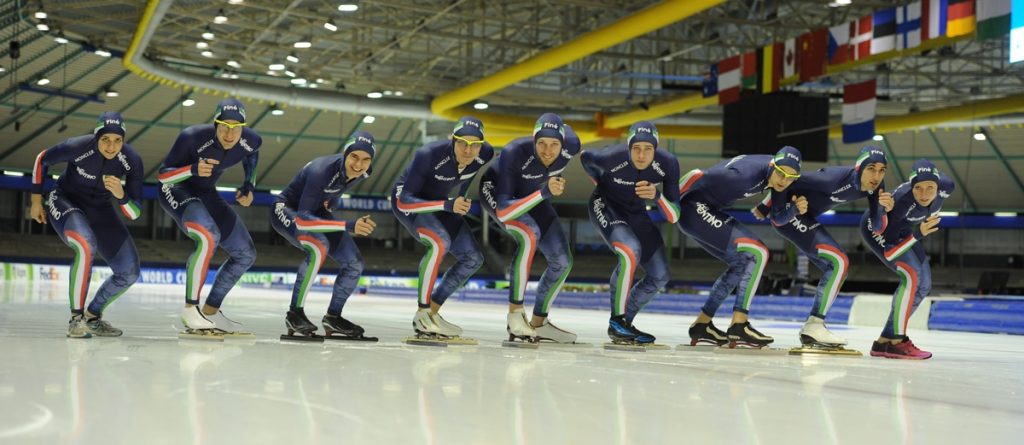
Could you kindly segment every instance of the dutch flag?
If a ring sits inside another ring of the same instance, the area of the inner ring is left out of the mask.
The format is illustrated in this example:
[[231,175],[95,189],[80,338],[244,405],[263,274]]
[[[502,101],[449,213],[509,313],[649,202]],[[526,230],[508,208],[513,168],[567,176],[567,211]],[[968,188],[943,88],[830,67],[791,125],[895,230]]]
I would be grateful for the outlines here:
[[868,81],[844,86],[842,116],[843,132],[842,143],[856,143],[871,139],[875,133],[874,121],[876,106],[876,80],[872,79]]

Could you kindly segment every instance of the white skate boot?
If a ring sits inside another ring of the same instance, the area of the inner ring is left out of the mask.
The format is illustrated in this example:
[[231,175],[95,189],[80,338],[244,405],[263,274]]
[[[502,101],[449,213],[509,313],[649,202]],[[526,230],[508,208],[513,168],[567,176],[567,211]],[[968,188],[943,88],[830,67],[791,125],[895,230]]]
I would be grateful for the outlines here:
[[462,328],[454,324],[449,322],[440,316],[440,314],[432,314],[431,317],[437,326],[438,325],[441,329],[440,334],[450,337],[456,337],[460,336],[463,332]]
[[245,331],[242,324],[230,319],[224,315],[223,311],[219,310],[214,315],[203,315],[206,319],[215,325],[214,329],[219,333],[226,336],[230,336],[234,338],[256,338],[252,333]]
[[69,320],[69,324],[67,334],[66,334],[68,338],[91,338],[92,335],[84,319],[84,316],[80,314],[76,314]]
[[199,306],[186,306],[182,311],[180,319],[185,326],[185,330],[179,334],[179,338],[217,340],[223,340],[223,335],[219,334],[215,331],[217,325],[204,317],[200,310]]
[[537,348],[537,343],[536,332],[529,322],[522,308],[518,308],[507,314],[507,324],[506,329],[509,335],[508,340],[503,341],[502,345],[508,347],[514,347]]
[[463,330],[461,328],[444,320],[439,314],[431,314],[430,309],[419,309],[414,317],[413,324],[416,336],[406,338],[405,342],[410,344],[440,346],[445,346],[448,344],[477,344],[476,340],[459,337]]
[[826,347],[840,347],[847,344],[847,340],[835,335],[827,329],[823,319],[816,317],[810,316],[800,331],[801,342],[806,346],[811,346],[816,345]]
[[524,311],[521,308],[507,314],[507,331],[509,335],[509,341],[516,339],[527,341],[533,341],[533,338],[537,336],[536,332],[527,319]]
[[576,343],[577,338],[577,334],[567,331],[556,326],[549,322],[546,318],[541,326],[534,328],[539,341],[549,341],[562,344],[571,344]]

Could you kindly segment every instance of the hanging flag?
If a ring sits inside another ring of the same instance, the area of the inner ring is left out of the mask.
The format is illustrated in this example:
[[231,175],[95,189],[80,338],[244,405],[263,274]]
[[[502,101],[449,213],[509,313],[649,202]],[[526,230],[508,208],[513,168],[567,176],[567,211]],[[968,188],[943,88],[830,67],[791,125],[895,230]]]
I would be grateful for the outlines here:
[[852,50],[850,43],[851,29],[855,27],[856,22],[849,22],[838,25],[829,28],[829,35],[827,55],[829,65],[836,65],[844,63],[853,59]]
[[844,85],[842,115],[843,134],[842,139],[843,143],[856,143],[871,139],[875,133],[874,123],[876,104],[876,80],[872,79],[861,83]]
[[1024,0],[1013,0],[1011,15],[1009,47],[1009,63],[1015,63],[1024,61]]
[[1011,0],[977,0],[977,38],[980,40],[1000,37],[1009,33],[1010,25]]
[[702,94],[705,98],[717,95],[718,91],[718,64],[713,64],[709,66],[708,71],[704,73],[704,77],[702,85]]
[[783,44],[782,69],[780,85],[786,85],[794,83],[798,80],[796,68],[796,40],[792,38],[786,40]]
[[761,65],[761,72],[759,78],[760,91],[763,93],[769,93],[778,90],[780,83],[782,65],[783,47],[783,43],[773,43],[758,50]]
[[869,15],[861,18],[856,22],[856,27],[852,29],[850,44],[853,49],[853,60],[859,60],[868,57],[871,53],[870,51],[873,34],[872,26],[873,22],[873,15]]
[[913,48],[919,46],[921,41],[921,2],[915,2],[908,5],[896,8],[896,39],[897,49],[903,50]]
[[975,30],[975,19],[974,0],[948,0],[947,17],[947,31],[946,36],[953,37],[969,34]]
[[947,0],[922,0],[922,22],[921,26],[922,34],[922,40],[927,40],[946,36],[947,12]]
[[880,54],[894,50],[896,45],[896,13],[895,8],[888,8],[875,11],[873,14],[873,37],[871,43],[871,54]]
[[719,105],[726,105],[740,100],[741,80],[741,66],[740,56],[733,56],[718,63],[718,89]]
[[799,76],[801,82],[806,82],[825,75],[826,69],[826,59],[829,36],[828,28],[821,28],[803,35],[798,38],[797,45],[799,49],[797,60],[797,69]]
[[741,57],[741,83],[743,89],[757,89],[758,81],[758,77],[757,50],[743,54]]

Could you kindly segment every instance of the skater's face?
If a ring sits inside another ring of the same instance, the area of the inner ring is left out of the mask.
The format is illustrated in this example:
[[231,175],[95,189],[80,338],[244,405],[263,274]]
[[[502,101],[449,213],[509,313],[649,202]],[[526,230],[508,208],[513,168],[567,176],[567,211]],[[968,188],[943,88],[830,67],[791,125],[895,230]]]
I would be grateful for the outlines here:
[[225,150],[231,149],[240,139],[245,124],[235,120],[218,121],[215,122],[217,139]]
[[123,146],[123,136],[113,133],[106,133],[101,136],[97,144],[101,155],[106,159],[113,159],[121,150]]
[[789,166],[779,166],[775,165],[769,179],[769,186],[777,192],[782,192],[800,177],[800,174],[793,168]]
[[926,207],[930,205],[937,195],[937,183],[934,181],[921,181],[914,185],[912,190],[915,199],[919,205]]
[[650,166],[653,161],[655,152],[655,148],[653,144],[649,142],[636,142],[630,146],[630,153],[632,162],[637,170],[643,170]]
[[484,141],[472,135],[460,136],[453,136],[454,149],[458,164],[462,166],[468,165],[472,161],[477,158],[481,150]]
[[372,157],[366,152],[357,150],[351,152],[347,155],[345,160],[346,176],[350,180],[354,179],[364,174],[370,166],[372,162]]
[[540,137],[535,143],[537,155],[544,166],[550,166],[557,158],[561,152],[562,144],[558,139],[549,137]]
[[880,163],[872,163],[864,167],[861,176],[861,191],[873,191],[877,189],[884,178],[886,171],[886,164]]

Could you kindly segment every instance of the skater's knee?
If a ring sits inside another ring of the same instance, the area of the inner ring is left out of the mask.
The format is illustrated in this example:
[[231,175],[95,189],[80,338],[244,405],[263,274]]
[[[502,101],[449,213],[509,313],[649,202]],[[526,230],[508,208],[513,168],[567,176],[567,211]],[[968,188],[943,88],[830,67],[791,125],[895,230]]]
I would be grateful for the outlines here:
[[466,253],[460,261],[464,263],[468,267],[475,269],[479,269],[483,264],[484,258],[483,254],[479,251],[474,250]]
[[126,285],[135,284],[133,283],[137,282],[140,276],[140,269],[138,264],[136,263],[126,270],[120,271],[115,274]]
[[553,271],[560,274],[572,268],[573,259],[570,253],[554,255],[550,258],[546,258],[548,264],[548,268]]
[[348,261],[344,262],[339,262],[340,268],[339,272],[339,276],[353,276],[357,277],[361,275],[363,271],[364,267],[363,262],[359,261]]

